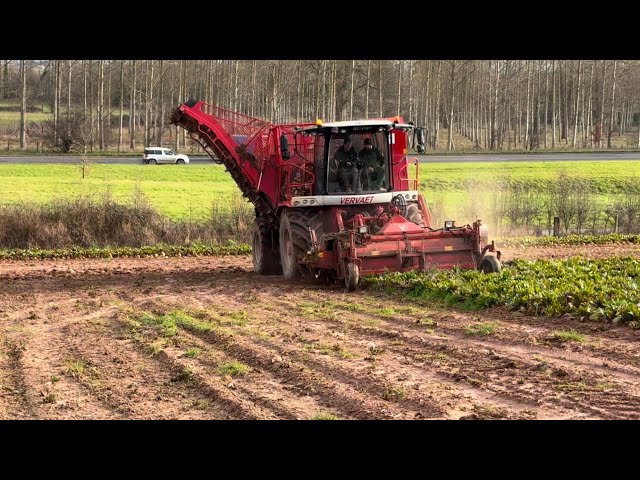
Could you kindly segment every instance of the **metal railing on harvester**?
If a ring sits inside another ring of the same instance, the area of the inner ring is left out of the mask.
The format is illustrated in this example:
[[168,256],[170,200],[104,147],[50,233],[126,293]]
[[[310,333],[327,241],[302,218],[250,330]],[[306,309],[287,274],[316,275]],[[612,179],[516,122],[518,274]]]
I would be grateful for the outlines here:
[[260,173],[264,163],[275,147],[269,143],[269,132],[273,125],[268,122],[217,106],[198,101],[186,103],[175,109],[170,122],[186,129],[194,140],[198,142],[214,161],[224,164],[226,168],[243,193],[270,222],[276,222],[275,213],[270,205],[260,194],[258,189]]

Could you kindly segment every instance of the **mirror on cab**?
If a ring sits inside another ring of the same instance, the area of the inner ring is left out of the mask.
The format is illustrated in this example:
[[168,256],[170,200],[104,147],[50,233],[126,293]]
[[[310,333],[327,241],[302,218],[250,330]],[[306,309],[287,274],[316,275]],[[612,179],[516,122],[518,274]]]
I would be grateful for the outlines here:
[[286,160],[290,158],[289,147],[288,141],[285,134],[282,134],[280,138],[280,146],[282,158]]
[[418,127],[416,130],[416,135],[417,145],[416,149],[418,153],[424,153],[425,151],[426,135],[426,128],[424,127]]

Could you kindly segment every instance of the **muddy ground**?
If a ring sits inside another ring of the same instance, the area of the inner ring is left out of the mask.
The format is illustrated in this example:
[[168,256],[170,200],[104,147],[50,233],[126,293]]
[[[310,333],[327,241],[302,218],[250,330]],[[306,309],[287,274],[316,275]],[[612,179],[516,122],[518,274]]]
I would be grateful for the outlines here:
[[[280,278],[254,275],[249,257],[204,257],[22,262],[0,261],[0,419],[299,419],[322,418],[357,419],[634,419],[640,414],[640,330],[567,318],[535,318],[502,309],[469,312],[432,305],[417,304],[367,291],[345,293],[343,289],[291,283]],[[559,258],[569,255],[591,256],[640,255],[640,246],[503,249],[505,258]],[[581,341],[557,339],[556,332],[573,330],[582,335]],[[178,317],[177,325],[161,321]]]

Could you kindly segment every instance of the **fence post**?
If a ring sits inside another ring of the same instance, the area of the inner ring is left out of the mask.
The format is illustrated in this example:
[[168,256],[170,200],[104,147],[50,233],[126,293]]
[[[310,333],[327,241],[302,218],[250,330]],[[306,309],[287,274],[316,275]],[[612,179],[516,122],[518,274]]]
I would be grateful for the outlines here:
[[560,235],[560,218],[558,217],[554,217],[553,228],[553,236],[555,237],[559,237]]
[[619,217],[618,214],[616,214],[615,219],[615,223],[614,230],[615,234],[618,234],[619,221]]

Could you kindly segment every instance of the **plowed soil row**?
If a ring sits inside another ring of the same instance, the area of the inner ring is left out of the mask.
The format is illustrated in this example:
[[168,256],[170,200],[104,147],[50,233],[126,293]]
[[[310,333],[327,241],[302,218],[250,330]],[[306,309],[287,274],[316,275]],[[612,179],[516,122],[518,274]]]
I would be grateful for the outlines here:
[[[586,419],[638,418],[640,411],[640,333],[628,327],[563,318],[531,317],[500,309],[469,313],[432,304],[419,304],[365,290],[346,294],[345,289],[287,282],[280,277],[255,275],[249,257],[203,257],[23,262],[0,262],[0,419],[299,419],[322,418],[357,419]],[[571,255],[590,257],[640,254],[640,246],[618,246],[503,249],[505,258],[560,258]],[[554,332],[573,330],[585,336],[582,341],[557,341]],[[183,318],[172,325],[170,318]]]

